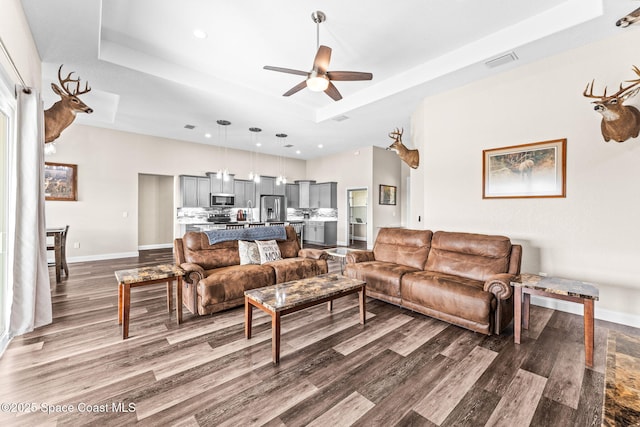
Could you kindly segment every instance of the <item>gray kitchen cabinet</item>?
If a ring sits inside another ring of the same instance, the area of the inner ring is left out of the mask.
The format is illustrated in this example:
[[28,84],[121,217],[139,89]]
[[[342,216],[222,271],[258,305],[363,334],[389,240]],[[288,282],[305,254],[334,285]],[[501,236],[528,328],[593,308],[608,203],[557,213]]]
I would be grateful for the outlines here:
[[337,221],[305,221],[304,236],[304,240],[309,243],[326,246],[335,246],[337,241]]
[[315,181],[307,180],[298,180],[294,183],[298,185],[299,189],[298,208],[311,208],[310,201],[310,186],[315,183]]
[[286,191],[287,208],[299,208],[300,189],[298,184],[286,184],[285,193]]
[[234,184],[235,206],[240,207],[246,208],[248,200],[251,200],[252,206],[255,207],[255,184],[253,181],[243,180],[235,180]]
[[216,173],[208,173],[210,181],[210,192],[213,194],[234,194],[234,182],[235,182],[233,174],[229,174],[226,182],[223,177],[217,178]]
[[260,179],[260,183],[258,184],[259,190],[260,195],[272,195],[276,194],[275,191],[275,177],[262,176]]
[[180,186],[182,198],[182,207],[210,207],[210,179],[207,177],[180,175]]
[[337,182],[328,182],[326,183],[311,184],[309,192],[309,208],[330,208],[337,209]]

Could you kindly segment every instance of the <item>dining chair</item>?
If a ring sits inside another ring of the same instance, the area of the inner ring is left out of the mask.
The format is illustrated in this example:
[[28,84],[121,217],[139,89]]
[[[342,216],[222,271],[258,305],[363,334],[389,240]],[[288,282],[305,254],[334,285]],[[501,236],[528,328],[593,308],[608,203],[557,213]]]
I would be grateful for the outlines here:
[[255,227],[261,227],[265,226],[265,223],[250,223],[249,226],[250,228]]

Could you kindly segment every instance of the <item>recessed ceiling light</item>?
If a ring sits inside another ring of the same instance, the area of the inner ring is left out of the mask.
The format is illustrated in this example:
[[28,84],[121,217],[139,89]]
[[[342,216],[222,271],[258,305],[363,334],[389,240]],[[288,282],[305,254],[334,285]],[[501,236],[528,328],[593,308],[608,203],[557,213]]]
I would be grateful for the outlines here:
[[323,144],[318,144],[318,148],[323,148]]
[[203,136],[205,136],[205,138],[211,138],[212,135],[209,133],[207,133]]
[[256,142],[256,146],[260,147],[262,145],[259,141],[257,144]]
[[208,34],[203,30],[199,29],[195,29],[193,32],[193,36],[200,39],[204,39],[208,37]]
[[300,150],[296,150],[296,154],[301,154],[301,151]]

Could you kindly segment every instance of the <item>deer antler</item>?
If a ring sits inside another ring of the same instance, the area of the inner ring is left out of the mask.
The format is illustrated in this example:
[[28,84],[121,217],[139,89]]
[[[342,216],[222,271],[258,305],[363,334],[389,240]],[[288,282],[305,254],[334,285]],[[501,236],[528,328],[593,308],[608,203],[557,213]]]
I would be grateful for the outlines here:
[[[70,78],[74,72],[70,72],[65,79],[62,79],[61,72],[63,65],[61,65],[58,71],[58,75],[59,81],[63,90],[69,95],[75,96],[87,93],[92,89],[88,86],[88,82],[85,83],[85,88],[82,90],[80,90],[80,84],[81,80],[79,76],[77,79]],[[67,84],[72,82],[76,83],[75,91],[72,91],[68,88]]]
[[395,130],[389,133],[389,137],[395,140],[401,140],[401,138],[403,134],[403,129],[401,130],[397,128]]
[[[615,98],[624,97],[625,99],[635,94],[640,88],[634,90],[627,93],[624,93],[640,84],[640,78],[634,80],[627,80],[627,82],[632,83],[624,88],[621,82],[619,91],[609,96],[609,98]],[[604,88],[604,94],[600,96],[593,95],[594,79],[590,84],[588,83],[582,95],[589,98],[596,98],[598,99],[607,98],[607,87]],[[633,71],[640,77],[640,70],[637,66],[633,66]]]

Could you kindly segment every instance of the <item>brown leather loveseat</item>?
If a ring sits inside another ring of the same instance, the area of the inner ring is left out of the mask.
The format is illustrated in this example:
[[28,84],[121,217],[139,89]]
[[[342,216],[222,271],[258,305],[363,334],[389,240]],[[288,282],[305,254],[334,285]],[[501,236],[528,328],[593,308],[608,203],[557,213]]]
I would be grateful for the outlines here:
[[520,272],[522,246],[511,243],[509,238],[501,236],[439,231],[384,228],[378,234],[373,250],[351,252],[347,255],[346,276],[367,281],[367,295],[485,334],[498,334],[513,320],[513,306],[511,282]]
[[297,237],[295,230],[292,226],[286,226],[286,240],[276,240],[283,259],[262,264],[250,264],[240,265],[239,245],[237,240],[225,241],[211,245],[205,232],[187,232],[183,237],[174,240],[174,254],[176,262],[186,273],[183,288],[183,302],[192,313],[201,315],[213,313],[244,304],[244,291],[252,289],[324,274],[328,272],[327,255],[324,251],[316,249],[301,249]]

